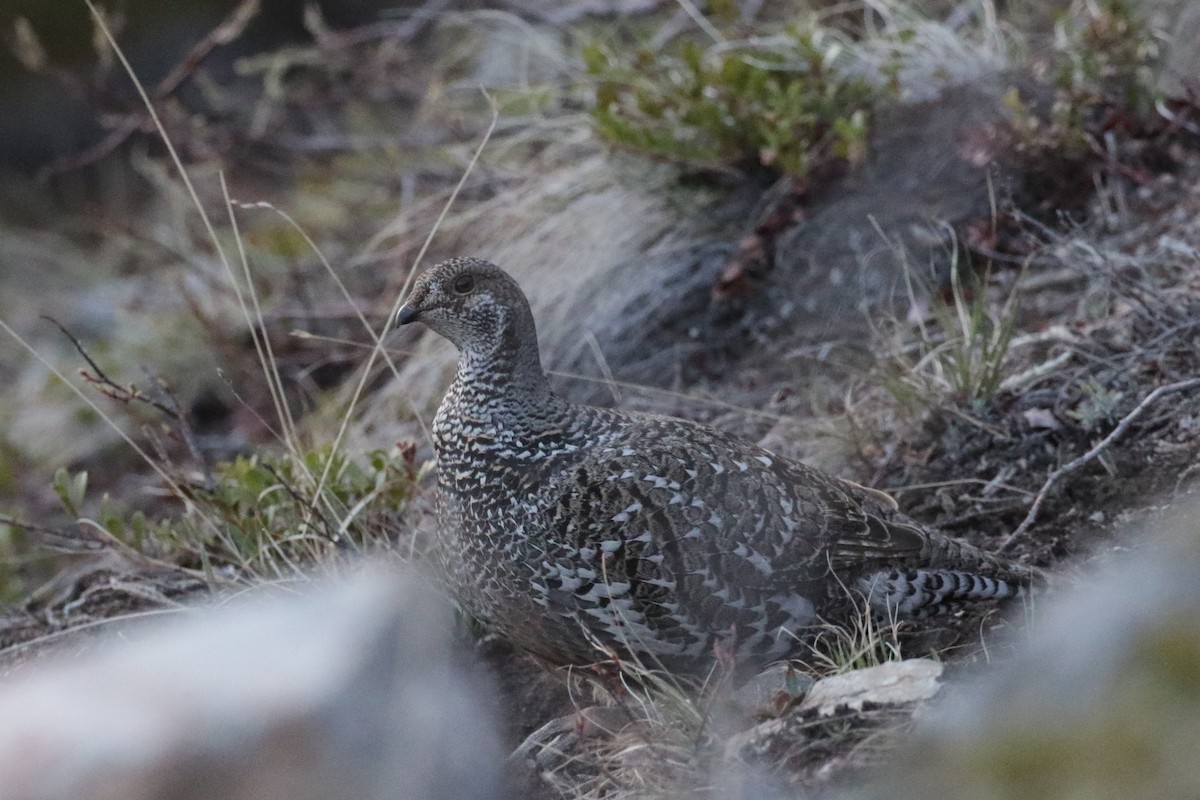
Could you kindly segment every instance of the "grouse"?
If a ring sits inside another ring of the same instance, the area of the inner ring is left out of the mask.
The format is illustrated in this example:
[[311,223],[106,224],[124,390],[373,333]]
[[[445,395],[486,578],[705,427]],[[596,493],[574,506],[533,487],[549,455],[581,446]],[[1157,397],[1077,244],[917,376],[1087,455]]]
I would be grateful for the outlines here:
[[573,404],[554,393],[543,370],[532,311],[519,285],[496,265],[475,258],[455,258],[421,273],[396,319],[399,325],[420,321],[452,342],[459,351],[458,371],[437,412],[432,429],[437,462],[438,562],[451,589],[466,611],[537,657],[556,665],[592,664],[608,654],[635,656],[677,671],[701,669],[720,651],[740,663],[764,663],[788,656],[810,626],[849,612],[854,596],[877,611],[912,617],[936,613],[968,601],[1011,598],[1029,577],[1022,569],[972,546],[929,529],[900,513],[889,497],[754,446],[720,430],[676,418]]

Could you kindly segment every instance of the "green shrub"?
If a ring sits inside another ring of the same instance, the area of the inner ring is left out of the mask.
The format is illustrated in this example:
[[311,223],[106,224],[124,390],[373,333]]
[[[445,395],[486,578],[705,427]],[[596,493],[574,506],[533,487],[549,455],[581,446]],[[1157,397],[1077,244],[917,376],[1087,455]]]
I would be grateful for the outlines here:
[[864,153],[869,115],[878,93],[869,84],[838,69],[844,43],[834,31],[811,24],[794,24],[775,37],[702,45],[687,40],[672,52],[657,52],[644,44],[627,51],[592,42],[584,48],[585,69],[595,84],[592,117],[598,135],[615,145],[653,155],[704,166],[754,163],[802,178],[817,164],[834,158],[859,161]]
[[1078,0],[1056,21],[1053,50],[1042,71],[1053,90],[1053,100],[1048,112],[1033,108],[1013,89],[1005,98],[1018,139],[1018,149],[1032,155],[1043,154],[1052,159],[1090,157],[1106,148],[1098,137],[1109,130],[1117,134],[1140,127],[1153,115],[1156,76],[1161,53],[1155,32],[1137,15],[1130,0]]
[[1131,113],[1148,113],[1152,108],[1153,91],[1160,52],[1155,34],[1137,14],[1134,5],[1128,0],[1089,0],[1078,3],[1057,22],[1055,29],[1055,51],[1056,55],[1055,84],[1059,91],[1059,105],[1079,109],[1098,104],[1110,104]]
[[[410,448],[396,447],[389,451],[375,450],[355,459],[322,446],[298,456],[260,453],[217,464],[207,484],[177,484],[183,495],[180,513],[152,520],[142,511],[129,512],[105,494],[90,524],[122,544],[154,557],[166,557],[208,570],[226,565],[246,575],[275,576],[288,574],[336,551],[357,551],[396,536],[395,515],[406,505],[418,477]],[[60,469],[53,484],[66,511],[81,521],[87,485],[87,472],[72,474]],[[328,474],[318,494],[320,476]]]

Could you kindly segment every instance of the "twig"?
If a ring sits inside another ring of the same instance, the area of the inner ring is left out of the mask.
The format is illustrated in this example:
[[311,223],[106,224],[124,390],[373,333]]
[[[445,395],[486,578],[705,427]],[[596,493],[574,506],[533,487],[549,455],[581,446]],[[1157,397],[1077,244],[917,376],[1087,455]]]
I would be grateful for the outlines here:
[[1195,474],[1200,471],[1200,462],[1196,462],[1185,469],[1177,478],[1174,490],[1177,495],[1184,483]]
[[227,45],[239,38],[249,23],[260,12],[261,0],[242,0],[217,27],[213,29],[190,48],[186,54],[158,84],[153,93],[155,99],[161,99],[173,93],[188,79],[195,73],[200,66],[216,48]]
[[216,484],[208,458],[202,453],[196,440],[191,418],[181,405],[172,387],[161,378],[143,367],[143,371],[153,387],[161,394],[162,400],[156,404],[156,408],[166,407],[170,409],[175,423],[175,428],[191,456],[201,467],[204,477],[204,488],[210,488]]
[[78,372],[83,379],[114,400],[127,404],[133,401],[138,401],[148,404],[170,418],[178,422],[182,421],[182,415],[178,410],[145,395],[133,386],[125,387],[118,384],[104,372],[85,349],[79,340],[63,325],[49,315],[41,315],[41,317],[57,327],[71,342],[76,350],[92,369],[94,374],[82,369]]
[[1053,487],[1062,479],[1096,458],[1127,432],[1132,425],[1151,405],[1164,396],[1191,389],[1200,386],[1200,378],[1193,378],[1161,386],[1146,395],[1130,413],[1126,415],[1108,435],[1084,454],[1053,471],[1049,476],[1035,497],[1026,516],[1016,529],[1000,544],[999,550],[1005,551],[1024,535],[1036,521],[1042,505]]
[[438,21],[451,5],[450,0],[427,0],[420,7],[406,12],[403,19],[383,21],[364,25],[343,31],[330,30],[321,17],[319,9],[314,4],[306,7],[304,15],[305,26],[322,49],[345,49],[379,39],[408,44],[426,31],[428,27]]
[[60,529],[21,520],[4,514],[0,514],[0,525],[6,525],[33,534],[42,545],[53,550],[75,553],[105,549],[111,543],[109,539],[87,534],[88,528],[80,526],[78,534],[72,534]]
[[[1160,100],[1155,103],[1155,110],[1165,119],[1170,123],[1194,135],[1200,136],[1200,127],[1185,120],[1171,111],[1164,100]],[[1194,108],[1196,106],[1192,105],[1188,107]]]
[[[57,327],[71,342],[81,357],[85,360],[92,370],[80,369],[79,374],[87,382],[103,394],[123,404],[141,402],[154,408],[172,421],[173,426],[170,430],[175,431],[191,456],[203,471],[206,488],[212,487],[214,480],[208,460],[199,448],[188,414],[181,406],[176,395],[167,383],[144,368],[143,372],[161,398],[157,399],[144,393],[133,385],[121,386],[106,374],[86,350],[80,341],[62,324],[47,315],[40,316]],[[159,453],[166,462],[165,453]]]
[[998,386],[998,391],[1002,393],[1011,392],[1021,389],[1051,374],[1059,374],[1063,366],[1075,356],[1075,349],[1069,348],[1054,357],[1044,362],[1035,365],[1021,372],[1012,374],[1001,381]]
[[42,180],[69,172],[77,171],[100,161],[115,151],[135,133],[144,130],[146,121],[142,115],[131,114],[118,122],[115,127],[98,142],[80,151],[57,158],[53,163],[39,171],[38,178]]
[[[261,0],[242,0],[217,27],[213,29],[191,48],[149,94],[153,99],[161,101],[174,93],[195,74],[204,61],[219,47],[227,45],[237,39],[260,10]],[[44,179],[86,167],[99,161],[113,152],[137,132],[154,130],[153,118],[145,111],[128,113],[102,140],[80,152],[60,158],[41,171],[39,177]]]
[[264,468],[277,480],[280,486],[300,507],[308,509],[318,520],[324,529],[322,532],[327,540],[335,544],[343,544],[342,538],[334,529],[327,518],[317,506],[317,498],[309,499],[302,496],[271,464],[263,464]]
[[972,425],[997,438],[1001,438],[1006,435],[1006,431],[998,427],[976,418],[968,413],[953,406],[947,406],[945,410]]

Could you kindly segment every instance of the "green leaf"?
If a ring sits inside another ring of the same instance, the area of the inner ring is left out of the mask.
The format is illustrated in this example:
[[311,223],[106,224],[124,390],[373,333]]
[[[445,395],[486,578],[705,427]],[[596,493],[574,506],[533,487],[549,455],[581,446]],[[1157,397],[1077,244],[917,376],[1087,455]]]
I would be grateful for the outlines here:
[[59,468],[55,473],[53,479],[53,489],[67,512],[72,516],[77,518],[82,515],[79,510],[82,506],[86,493],[88,474],[85,470],[73,476],[64,468]]
[[604,47],[597,43],[591,43],[583,47],[582,56],[587,73],[593,75],[598,75],[603,73],[609,64],[609,59]]

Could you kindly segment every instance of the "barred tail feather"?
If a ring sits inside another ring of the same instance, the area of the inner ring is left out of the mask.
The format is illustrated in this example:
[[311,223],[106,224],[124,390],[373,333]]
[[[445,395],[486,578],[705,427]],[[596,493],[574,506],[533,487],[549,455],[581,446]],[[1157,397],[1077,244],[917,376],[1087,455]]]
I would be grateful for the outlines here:
[[1006,599],[1018,596],[1022,593],[1022,587],[1014,582],[963,571],[918,569],[906,571],[878,571],[858,579],[856,585],[866,598],[871,608],[879,612],[896,613],[907,616],[927,616],[939,613],[961,602]]

